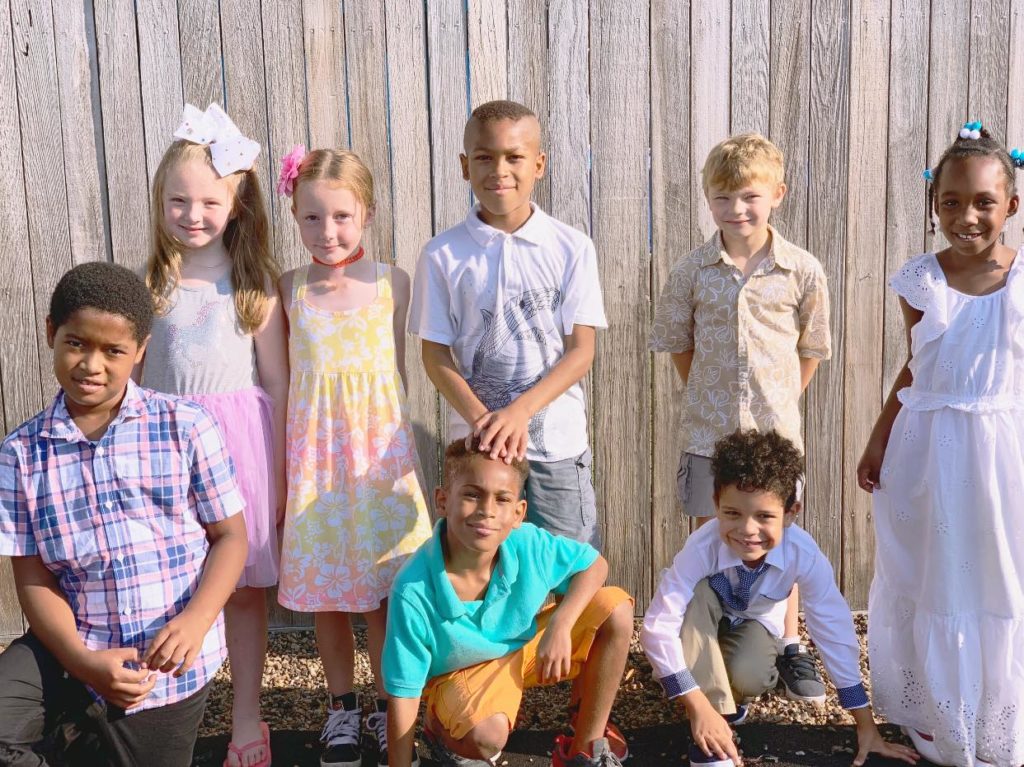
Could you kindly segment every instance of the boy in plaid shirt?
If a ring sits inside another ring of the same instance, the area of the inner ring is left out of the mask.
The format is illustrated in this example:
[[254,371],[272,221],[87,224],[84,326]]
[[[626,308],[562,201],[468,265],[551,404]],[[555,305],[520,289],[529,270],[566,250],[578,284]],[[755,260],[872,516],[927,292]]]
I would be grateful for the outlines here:
[[128,270],[110,263],[90,262],[68,271],[56,286],[45,325],[60,391],[51,405],[10,434],[0,448],[0,555],[10,556],[19,600],[31,628],[0,656],[0,764],[43,765],[48,751],[57,749],[69,763],[188,766],[210,684],[225,655],[221,611],[241,573],[246,555],[246,535],[232,465],[213,421],[198,405],[137,387],[129,377],[144,352],[154,314],[150,296],[141,280]]

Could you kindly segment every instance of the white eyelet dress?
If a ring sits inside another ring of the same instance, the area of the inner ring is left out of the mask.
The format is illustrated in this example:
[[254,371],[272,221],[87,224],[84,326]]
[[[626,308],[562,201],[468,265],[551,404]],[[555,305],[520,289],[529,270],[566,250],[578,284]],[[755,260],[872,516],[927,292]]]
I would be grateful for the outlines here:
[[898,392],[903,407],[895,420],[881,470],[881,487],[872,494],[877,551],[869,604],[869,648],[875,709],[890,721],[932,735],[945,763],[973,767],[976,757],[1001,767],[1019,767],[1024,761],[1024,411],[1024,259],[1018,252],[1003,289],[981,296],[965,295],[949,287],[934,253],[912,258],[889,282],[894,291],[925,315],[912,330],[912,385]]

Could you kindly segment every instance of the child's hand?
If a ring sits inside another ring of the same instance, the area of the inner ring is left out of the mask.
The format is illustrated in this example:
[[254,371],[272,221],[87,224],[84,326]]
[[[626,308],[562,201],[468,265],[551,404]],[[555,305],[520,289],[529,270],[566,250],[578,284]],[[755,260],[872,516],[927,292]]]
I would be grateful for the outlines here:
[[187,609],[168,622],[156,635],[142,662],[142,667],[167,673],[174,670],[174,677],[180,677],[190,669],[201,647],[209,626],[189,614]]
[[868,726],[858,727],[858,752],[853,762],[854,767],[862,767],[870,753],[876,753],[887,758],[898,759],[911,764],[916,764],[921,757],[915,750],[905,745],[891,743],[883,739],[877,727],[873,722]]
[[542,684],[555,683],[568,676],[571,669],[572,643],[570,629],[561,627],[553,617],[544,632],[538,645],[536,661],[539,679]]
[[871,440],[866,447],[857,467],[857,477],[858,485],[867,492],[871,492],[880,486],[880,473],[885,451],[884,445]]
[[156,675],[146,669],[137,670],[125,667],[125,663],[135,663],[138,659],[138,650],[134,648],[115,648],[106,650],[88,651],[79,675],[80,680],[87,684],[109,703],[123,709],[133,708],[141,703],[153,689],[157,680]]
[[517,458],[525,459],[528,442],[528,431],[530,415],[514,402],[500,410],[487,412],[474,423],[473,436],[479,438],[479,449],[483,452],[489,452],[491,460],[502,459],[508,463]]
[[743,764],[733,737],[733,732],[723,716],[715,710],[705,696],[701,694],[699,699],[692,704],[686,702],[687,713],[691,723],[691,730],[694,743],[708,756],[714,755],[723,760],[728,757],[739,767]]

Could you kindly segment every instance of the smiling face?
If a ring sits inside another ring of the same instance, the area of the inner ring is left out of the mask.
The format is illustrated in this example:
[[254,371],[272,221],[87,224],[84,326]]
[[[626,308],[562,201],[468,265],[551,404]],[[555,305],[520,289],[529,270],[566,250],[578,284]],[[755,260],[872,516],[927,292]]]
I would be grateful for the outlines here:
[[786,189],[785,183],[779,183],[753,180],[734,190],[729,190],[715,186],[709,187],[707,193],[708,202],[715,224],[727,239],[735,238],[744,240],[767,232],[770,214],[782,203]]
[[997,243],[1006,220],[1017,212],[1019,198],[1015,195],[1011,196],[1005,170],[1000,162],[994,157],[978,156],[952,159],[943,166],[935,194],[935,208],[941,230],[950,244],[953,251],[963,256],[971,257],[986,253]]
[[353,253],[359,246],[365,226],[372,220],[372,212],[367,210],[353,191],[330,180],[309,180],[299,184],[294,193],[293,215],[298,223],[303,244],[315,259],[321,263],[331,265],[338,263]]
[[535,117],[524,117],[516,120],[504,119],[481,122],[472,119],[465,132],[465,154],[460,155],[464,179],[469,181],[481,207],[480,216],[485,223],[507,232],[513,232],[529,219],[531,212],[530,202],[534,185],[545,174],[546,156],[540,149],[540,125]]
[[[118,407],[135,364],[141,361],[148,338],[140,342],[136,340],[134,327],[125,317],[93,308],[82,308],[72,313],[64,323],[57,327],[47,317],[47,342],[54,353],[53,362],[55,375],[65,395],[65,403],[69,413],[78,422],[80,418],[88,422],[101,421]],[[80,424],[88,435],[88,429]]]
[[511,531],[521,525],[526,511],[526,501],[521,499],[522,481],[516,470],[502,461],[492,460],[485,454],[477,454],[470,458],[448,482],[447,486],[436,489],[435,500],[438,515],[447,519],[446,539],[450,557],[456,557],[465,554],[485,554],[495,552]]
[[189,251],[199,251],[211,248],[221,247],[224,234],[232,215],[235,186],[231,180],[220,178],[207,161],[197,159],[179,161],[168,169],[162,191],[163,221],[166,232]]
[[784,510],[784,501],[775,493],[768,491],[744,491],[732,484],[721,489],[716,499],[717,505],[716,517],[718,521],[721,540],[748,565],[755,566],[761,562],[770,550],[774,548],[782,541],[784,529],[792,523],[800,507],[800,502],[795,502],[790,510]]

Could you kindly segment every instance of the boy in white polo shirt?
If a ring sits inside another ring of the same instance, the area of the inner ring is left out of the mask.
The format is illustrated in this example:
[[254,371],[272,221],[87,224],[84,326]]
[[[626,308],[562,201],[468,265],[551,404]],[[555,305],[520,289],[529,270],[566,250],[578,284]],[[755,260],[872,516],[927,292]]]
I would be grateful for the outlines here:
[[436,236],[425,247],[417,265],[410,314],[410,331],[421,338],[423,363],[428,375],[451,406],[450,437],[477,436],[481,450],[502,461],[529,458],[532,472],[525,489],[529,521],[549,531],[598,546],[600,541],[587,435],[586,403],[579,382],[593,364],[596,328],[607,327],[593,243],[585,234],[550,217],[530,201],[534,184],[544,175],[546,158],[540,147],[540,124],[533,111],[512,101],[491,101],[475,109],[465,127],[462,169],[478,201],[464,222]]
[[778,679],[775,644],[783,629],[788,595],[798,583],[802,591],[807,627],[838,690],[839,702],[856,720],[859,750],[852,764],[862,765],[871,751],[914,764],[919,756],[911,748],[884,742],[875,724],[860,674],[859,645],[848,606],[835,583],[832,567],[809,533],[792,524],[801,507],[796,488],[803,472],[803,457],[793,443],[773,430],[736,432],[716,442],[711,460],[716,516],[690,536],[663,577],[647,611],[640,638],[655,675],[670,698],[678,702],[690,721],[694,744],[689,753],[690,764],[705,767],[733,767],[740,762],[730,728],[747,716],[743,703],[774,687]]

